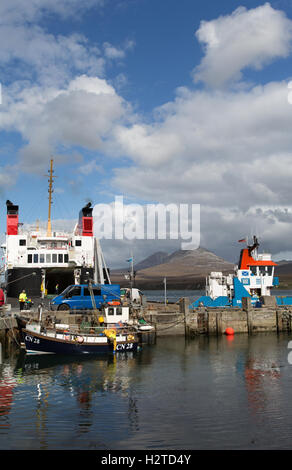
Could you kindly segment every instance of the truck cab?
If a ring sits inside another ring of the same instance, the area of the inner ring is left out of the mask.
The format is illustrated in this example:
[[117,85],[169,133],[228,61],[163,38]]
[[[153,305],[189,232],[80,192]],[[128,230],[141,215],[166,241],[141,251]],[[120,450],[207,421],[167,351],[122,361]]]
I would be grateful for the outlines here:
[[122,288],[121,291],[121,295],[122,297],[125,301],[130,300],[135,304],[140,305],[144,305],[146,301],[146,297],[145,296],[139,289],[135,288]]

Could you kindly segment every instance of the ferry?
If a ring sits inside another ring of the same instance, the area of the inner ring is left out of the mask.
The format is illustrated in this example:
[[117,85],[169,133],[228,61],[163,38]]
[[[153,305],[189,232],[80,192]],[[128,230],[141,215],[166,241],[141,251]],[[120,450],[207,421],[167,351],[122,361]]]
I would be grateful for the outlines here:
[[102,284],[110,284],[109,271],[106,266],[99,242],[93,235],[93,210],[91,202],[80,209],[78,221],[72,233],[52,230],[51,221],[51,208],[53,188],[53,160],[51,160],[49,176],[49,203],[47,229],[43,230],[37,228],[29,230],[25,230],[19,220],[19,206],[8,200],[6,201],[7,211],[6,238],[5,243],[1,245],[4,253],[4,285],[7,297],[17,298],[24,288],[29,297],[38,297],[48,295],[55,295],[63,291],[69,285],[86,283],[89,277],[93,278],[96,252],[98,257],[97,263],[100,269],[98,282]]
[[[190,305],[190,309],[196,308],[201,306],[212,307],[242,307],[242,298],[247,297],[251,299],[251,304],[255,307],[262,307],[262,296],[271,296],[271,290],[279,286],[279,279],[273,275],[277,264],[271,260],[271,253],[258,253],[259,242],[256,236],[254,236],[252,245],[248,245],[247,240],[238,240],[241,242],[246,242],[247,246],[241,250],[238,266],[235,267],[235,272],[224,276],[222,272],[211,272],[206,279],[206,284],[205,295],[197,299]],[[292,297],[276,297],[276,301],[278,305],[292,305]]]

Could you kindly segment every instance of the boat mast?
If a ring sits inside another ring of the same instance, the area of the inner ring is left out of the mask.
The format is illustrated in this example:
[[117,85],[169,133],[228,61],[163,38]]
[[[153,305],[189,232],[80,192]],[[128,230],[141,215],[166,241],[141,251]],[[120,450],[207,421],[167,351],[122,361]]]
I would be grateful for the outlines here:
[[47,231],[47,236],[51,236],[52,235],[51,220],[51,213],[52,195],[53,191],[52,186],[53,182],[53,178],[55,178],[55,176],[53,176],[53,159],[51,159],[50,164],[50,172],[48,176],[49,176],[49,181],[48,179],[49,185],[49,190],[48,188],[49,196],[49,203],[48,212]]

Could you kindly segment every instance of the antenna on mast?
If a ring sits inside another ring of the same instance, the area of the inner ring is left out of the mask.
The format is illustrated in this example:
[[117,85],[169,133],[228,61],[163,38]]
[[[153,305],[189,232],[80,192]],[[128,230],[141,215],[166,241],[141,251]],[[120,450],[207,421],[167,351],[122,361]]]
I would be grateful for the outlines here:
[[52,235],[51,220],[51,213],[52,195],[53,191],[52,187],[54,179],[57,176],[53,176],[54,171],[53,170],[53,159],[51,159],[50,164],[50,171],[48,175],[45,176],[49,176],[49,181],[48,179],[49,185],[49,190],[48,188],[49,196],[48,216],[47,227],[47,236],[51,236]]

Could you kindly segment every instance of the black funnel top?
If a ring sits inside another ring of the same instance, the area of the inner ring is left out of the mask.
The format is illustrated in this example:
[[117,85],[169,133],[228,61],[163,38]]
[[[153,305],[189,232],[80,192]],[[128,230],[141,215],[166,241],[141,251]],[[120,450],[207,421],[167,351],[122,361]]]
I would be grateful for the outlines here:
[[93,204],[90,202],[85,205],[87,206],[85,206],[81,209],[80,214],[83,217],[92,217],[92,213],[93,209],[91,206]]
[[7,214],[12,214],[17,215],[18,213],[19,206],[17,205],[15,205],[9,200],[6,201],[7,210]]

